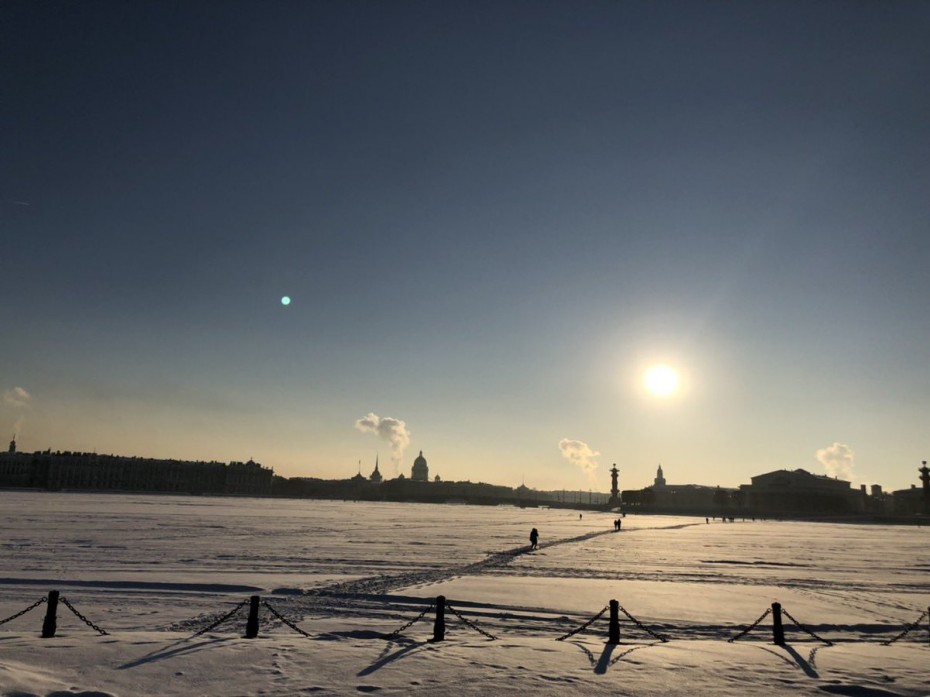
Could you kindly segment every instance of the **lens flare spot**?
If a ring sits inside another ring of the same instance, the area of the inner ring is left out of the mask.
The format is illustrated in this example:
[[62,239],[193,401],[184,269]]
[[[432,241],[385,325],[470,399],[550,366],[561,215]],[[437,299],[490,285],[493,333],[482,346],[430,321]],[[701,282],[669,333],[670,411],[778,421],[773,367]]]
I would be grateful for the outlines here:
[[281,299],[281,303],[283,306],[287,306],[291,304],[291,299],[290,297],[285,295]]

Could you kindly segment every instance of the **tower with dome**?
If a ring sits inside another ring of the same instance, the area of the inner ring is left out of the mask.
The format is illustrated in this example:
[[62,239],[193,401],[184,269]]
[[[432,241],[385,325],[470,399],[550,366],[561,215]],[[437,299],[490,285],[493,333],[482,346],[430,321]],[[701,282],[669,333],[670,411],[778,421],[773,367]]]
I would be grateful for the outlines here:
[[415,460],[412,468],[411,477],[411,481],[420,481],[425,482],[429,481],[427,460],[423,457],[423,453],[421,449],[418,456]]

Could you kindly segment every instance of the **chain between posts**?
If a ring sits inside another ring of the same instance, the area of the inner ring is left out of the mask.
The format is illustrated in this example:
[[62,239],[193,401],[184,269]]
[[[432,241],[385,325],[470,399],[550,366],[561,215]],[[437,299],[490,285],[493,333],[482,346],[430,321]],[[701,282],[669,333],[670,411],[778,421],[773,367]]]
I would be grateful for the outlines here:
[[917,620],[910,624],[900,633],[892,639],[881,643],[882,645],[887,646],[896,642],[904,637],[915,629],[919,627],[924,618],[930,616],[930,610],[923,612]]
[[[216,628],[237,614],[250,601],[246,600],[239,603],[231,610],[195,633],[190,638],[199,636]],[[886,647],[900,640],[919,627],[925,618],[930,619],[930,610],[927,610],[892,639],[880,643]],[[393,632],[381,636],[386,640],[392,640],[432,611],[436,605],[432,603],[414,618]],[[61,602],[85,624],[103,636],[110,635],[78,611],[65,597],[60,597]],[[278,619],[287,626],[307,638],[312,638],[310,634],[298,627],[285,617],[266,601],[262,601],[263,605]],[[618,609],[639,628],[662,642],[669,642],[668,638],[650,629],[634,617],[624,608],[618,605]],[[498,639],[450,606],[446,605],[450,612],[470,628],[493,640]],[[603,616],[610,606],[605,606],[601,611],[579,627],[556,639],[562,641],[582,632]],[[828,646],[833,646],[834,643],[820,636],[802,624],[786,610],[781,611],[795,624],[798,629]],[[732,643],[744,637],[772,613],[772,609],[768,607],[757,620],[727,641]],[[47,602],[47,598],[43,597],[22,610],[0,621],[0,626],[20,617]]]
[[447,604],[446,607],[449,611],[457,617],[470,628],[492,640],[496,640],[497,638],[477,625],[476,623],[466,618],[451,606]]
[[0,621],[0,625],[2,625],[24,615],[47,601],[47,597],[44,597],[17,613]]
[[298,633],[308,638],[312,638],[310,634],[300,628],[295,624],[286,618],[274,608],[266,601],[262,601],[262,605],[270,611],[273,615],[287,626]]
[[242,609],[245,605],[249,603],[249,600],[244,600],[238,604],[230,611],[212,623],[193,634],[190,638],[194,638],[212,630],[232,617]]
[[110,634],[102,629],[82,614],[68,601],[66,597],[62,596],[59,600],[82,621],[88,626],[98,632],[102,636],[106,636]]
[[579,627],[556,639],[556,641],[562,641],[575,635],[585,630],[598,619],[603,616],[605,612],[609,609],[609,605],[604,607],[601,611],[585,623]]
[[834,643],[821,637],[798,621],[786,610],[783,607],[782,611],[796,626],[800,630],[806,633],[817,640],[822,642],[828,646],[833,646]]
[[758,626],[767,616],[771,614],[772,610],[771,608],[767,608],[765,612],[754,622],[744,630],[736,635],[728,639],[728,643],[732,643],[740,639]]
[[426,609],[413,619],[393,632],[381,636],[385,640],[392,640],[414,624],[424,618],[430,611],[434,609],[434,604],[432,602]]
[[619,610],[623,612],[637,627],[648,633],[648,634],[666,644],[670,639],[662,635],[657,633],[650,629],[637,619],[630,614],[623,606],[618,606]]

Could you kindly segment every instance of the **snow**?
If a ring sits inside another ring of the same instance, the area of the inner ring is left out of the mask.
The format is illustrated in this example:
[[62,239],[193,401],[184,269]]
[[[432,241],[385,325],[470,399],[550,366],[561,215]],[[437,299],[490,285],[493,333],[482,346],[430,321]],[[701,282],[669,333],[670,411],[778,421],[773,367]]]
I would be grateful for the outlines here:
[[[0,696],[49,696],[378,694],[452,694],[773,695],[930,695],[930,646],[927,619],[903,640],[883,647],[930,606],[928,528],[739,520],[732,523],[681,517],[628,515],[619,533],[612,528],[617,514],[499,507],[0,491],[4,535],[0,543],[0,621],[56,590],[109,635],[101,637],[60,604],[57,636],[39,638],[45,605],[0,626]],[[192,635],[254,594],[310,635],[304,638],[262,609],[259,638],[243,639],[246,607],[213,631]],[[648,630],[671,639],[663,643],[621,615],[619,646],[606,645],[607,614],[565,642],[555,640],[600,612],[614,598]],[[785,618],[787,646],[773,645],[770,618],[738,642],[727,642],[776,602],[831,646],[817,641]],[[446,641],[432,643],[432,612],[389,642],[381,638],[418,616],[441,594],[448,598]],[[527,536],[531,527],[540,529],[540,550],[529,553]],[[493,641],[467,627],[452,610],[498,638]]]

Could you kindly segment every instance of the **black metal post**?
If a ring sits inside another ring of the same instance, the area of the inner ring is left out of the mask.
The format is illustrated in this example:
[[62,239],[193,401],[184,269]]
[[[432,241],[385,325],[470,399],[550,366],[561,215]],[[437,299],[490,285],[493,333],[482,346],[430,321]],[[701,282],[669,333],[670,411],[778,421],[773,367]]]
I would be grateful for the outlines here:
[[445,630],[445,618],[444,618],[446,598],[441,595],[436,598],[436,614],[434,624],[433,641],[440,641],[444,640]]
[[773,628],[773,643],[780,646],[785,646],[785,639],[782,621],[782,611],[781,604],[777,602],[772,602]]
[[609,629],[608,644],[619,644],[619,602],[614,599],[609,601],[610,612]]
[[57,627],[57,607],[59,599],[59,591],[53,590],[48,593],[47,609],[43,624],[41,638],[54,638]]
[[249,615],[247,621],[245,638],[254,638],[258,636],[259,629],[258,610],[259,610],[260,596],[254,595],[250,597],[250,604]]

